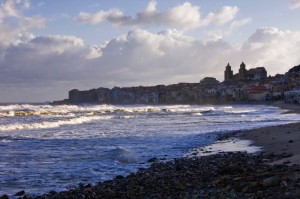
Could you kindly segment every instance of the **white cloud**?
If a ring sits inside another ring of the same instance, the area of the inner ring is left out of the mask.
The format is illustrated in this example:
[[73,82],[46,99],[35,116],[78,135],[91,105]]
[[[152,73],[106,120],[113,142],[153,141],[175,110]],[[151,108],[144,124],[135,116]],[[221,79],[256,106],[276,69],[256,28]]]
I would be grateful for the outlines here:
[[[284,31],[270,27],[257,29],[240,48],[233,46],[222,39],[224,35],[229,34],[238,28],[251,22],[250,18],[238,20],[236,16],[239,10],[237,7],[224,7],[214,13],[209,13],[206,17],[201,16],[200,8],[187,2],[163,12],[157,11],[157,1],[151,1],[145,9],[134,17],[125,15],[121,10],[115,9],[107,11],[101,11],[95,14],[82,13],[76,18],[82,22],[96,24],[107,21],[116,26],[133,25],[165,25],[175,28],[156,33],[150,32],[141,28],[133,28],[126,34],[111,39],[102,45],[87,45],[82,38],[71,36],[53,35],[47,36],[37,36],[30,32],[32,28],[39,28],[45,26],[45,18],[38,16],[24,16],[23,10],[30,8],[29,2],[25,0],[8,0],[0,5],[0,79],[1,101],[29,99],[50,100],[62,98],[71,88],[87,89],[95,87],[130,86],[165,84],[184,82],[197,82],[205,76],[214,76],[222,81],[224,68],[229,61],[235,71],[241,61],[245,61],[248,67],[265,66],[269,72],[273,71],[283,73],[293,66],[300,64],[300,59],[298,55],[300,51],[300,32],[294,31]],[[209,32],[209,39],[197,39],[185,35],[184,30],[215,24],[220,31]],[[16,23],[10,24],[8,18],[13,18]],[[31,97],[39,94],[35,99]]]
[[300,64],[300,59],[298,55],[300,51],[300,32],[282,31],[276,28],[272,27],[264,27],[257,30],[244,44],[241,50],[241,57],[245,57],[250,65],[257,66],[264,65],[274,76],[274,73],[285,73],[290,68],[295,65]]
[[157,5],[157,1],[150,1],[148,5],[144,11],[137,13],[136,17],[127,16],[119,9],[113,9],[106,11],[100,11],[94,14],[91,13],[81,12],[79,14],[75,19],[82,23],[97,24],[102,22],[107,21],[111,23],[115,26],[142,25],[165,25],[170,26],[176,28],[180,28],[184,30],[192,29],[203,26],[206,26],[212,23],[219,25],[223,25],[233,20],[239,10],[237,7],[225,6],[216,12],[217,13],[210,12],[206,18],[201,18],[200,8],[191,4],[192,3],[187,2],[172,8],[164,12],[159,12],[156,7]]
[[236,20],[231,23],[229,29],[230,29],[230,33],[231,32],[241,27],[242,26],[243,26],[252,22],[252,19],[250,18],[246,18],[241,20]]
[[[28,17],[23,15],[23,10],[31,8],[30,7],[30,2],[27,0],[8,0],[0,4],[0,44],[5,45],[15,44],[19,42],[21,38],[25,35],[30,35],[29,31],[33,28],[40,28],[44,26],[45,24],[45,20],[44,18],[40,16],[36,16]],[[9,22],[4,22],[5,19],[10,19],[13,18],[15,23],[10,24]],[[1,50],[0,53],[1,55]]]
[[[128,34],[112,39],[105,45],[101,47],[97,46],[88,46],[80,38],[61,36],[35,37],[28,41],[5,49],[5,57],[0,63],[0,79],[1,85],[9,85],[15,87],[22,85],[33,86],[41,85],[41,90],[44,85],[53,85],[66,84],[78,87],[82,84],[87,84],[91,87],[96,86],[109,86],[120,85],[124,86],[137,85],[150,85],[162,83],[174,83],[181,81],[197,82],[206,74],[210,74],[212,69],[206,66],[216,67],[216,62],[222,66],[227,60],[227,56],[230,51],[231,47],[227,44],[223,42],[205,43],[186,36],[181,32],[174,30],[170,30],[154,34],[141,29],[135,29],[128,32]],[[95,56],[95,49],[98,56],[89,57],[91,54]],[[216,58],[209,59],[212,55]]]
[[236,15],[239,10],[239,8],[235,6],[233,7],[228,6],[224,6],[223,8],[219,10],[214,14],[213,15],[213,20],[216,24],[221,25],[222,25],[233,20],[234,19]]
[[115,24],[129,23],[129,18],[125,17],[122,11],[117,9],[112,9],[108,11],[100,11],[93,15],[88,13],[82,12],[80,12],[78,17],[77,18],[78,21],[85,23],[97,24],[99,23],[107,20],[110,21]]
[[300,0],[292,0],[290,3],[290,7],[289,5],[290,9],[295,9],[300,8]]
[[[224,68],[227,62],[231,63],[235,71],[242,60],[250,67],[265,66],[269,72],[283,73],[293,66],[300,63],[299,53],[300,49],[300,32],[282,31],[276,28],[269,27],[259,29],[253,33],[240,49],[235,47],[220,39],[212,41],[204,41],[187,36],[183,32],[172,29],[157,33],[152,33],[142,29],[136,28],[123,35],[112,39],[102,46],[89,46],[80,38],[69,36],[38,36],[28,35],[23,42],[7,47],[2,46],[5,56],[0,59],[0,87],[11,88],[23,88],[27,91],[31,88],[38,89],[45,100],[59,99],[58,96],[65,95],[71,88],[87,89],[95,87],[131,86],[165,84],[184,82],[197,82],[205,76],[214,76],[222,81]],[[66,91],[56,97],[48,90],[52,86]]]
[[15,17],[19,18],[23,16],[22,15],[21,10],[25,9],[29,9],[30,7],[30,2],[27,0],[6,0],[5,2],[0,4],[0,22],[3,22],[3,19],[6,17]]

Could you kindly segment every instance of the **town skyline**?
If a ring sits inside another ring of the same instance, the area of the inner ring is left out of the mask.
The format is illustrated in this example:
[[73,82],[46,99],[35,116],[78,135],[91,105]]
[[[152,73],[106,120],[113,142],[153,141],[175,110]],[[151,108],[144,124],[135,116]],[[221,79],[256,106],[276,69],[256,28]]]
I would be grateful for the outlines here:
[[201,79],[199,83],[180,83],[167,85],[120,87],[107,88],[103,87],[95,88],[87,90],[83,90],[73,89],[68,92],[68,98],[63,100],[55,101],[52,103],[56,105],[67,104],[80,104],[84,103],[99,104],[152,104],[156,105],[161,104],[211,104],[242,103],[271,101],[282,100],[294,103],[300,103],[299,93],[300,87],[300,65],[292,67],[284,74],[276,74],[275,76],[267,75],[267,71],[264,67],[246,68],[246,64],[242,62],[237,73],[234,74],[229,63],[226,65],[224,73],[224,82],[219,82],[215,77],[206,77]]
[[167,85],[182,82],[198,82],[205,77],[214,77],[223,82],[225,65],[230,62],[233,71],[237,72],[242,61],[250,68],[265,67],[270,75],[281,74],[300,63],[299,53],[300,49],[300,25],[297,21],[300,17],[300,0],[266,0],[262,2],[257,0],[251,2],[230,0],[226,1],[217,1],[191,0],[187,1],[175,0],[171,2],[162,0],[122,1],[117,0],[105,1],[89,0],[85,1],[75,0],[71,2],[67,1],[0,0],[0,79],[0,103],[9,102],[42,102],[59,100],[67,97],[65,93],[74,88],[85,90],[99,86],[110,88],[117,86],[125,87],[134,86],[148,86],[162,84]]

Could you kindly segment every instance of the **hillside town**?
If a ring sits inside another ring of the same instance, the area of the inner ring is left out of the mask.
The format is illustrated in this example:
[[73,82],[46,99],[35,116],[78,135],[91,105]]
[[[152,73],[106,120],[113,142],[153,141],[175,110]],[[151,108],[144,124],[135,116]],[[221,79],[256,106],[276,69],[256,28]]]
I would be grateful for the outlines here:
[[80,91],[76,89],[69,91],[69,98],[61,101],[54,101],[53,104],[71,104],[86,103],[109,104],[207,104],[232,103],[255,102],[282,100],[292,103],[300,103],[300,65],[294,67],[284,74],[278,74],[274,76],[268,76],[265,67],[260,67],[247,69],[246,64],[242,61],[238,73],[234,74],[229,63],[225,66],[224,77],[224,82],[219,82],[215,77],[205,77],[198,83],[181,83],[169,85],[161,85],[146,87],[141,86],[137,87],[115,87],[111,89],[102,87],[85,91]]

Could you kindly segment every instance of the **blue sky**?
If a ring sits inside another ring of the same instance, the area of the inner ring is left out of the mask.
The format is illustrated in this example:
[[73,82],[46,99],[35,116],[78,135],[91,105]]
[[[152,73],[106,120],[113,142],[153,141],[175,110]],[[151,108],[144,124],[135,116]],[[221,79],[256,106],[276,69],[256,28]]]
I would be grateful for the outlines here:
[[129,1],[121,0],[102,1],[90,0],[63,0],[59,1],[41,0],[0,0],[0,102],[30,102],[49,101],[66,98],[68,90],[75,88],[86,89],[102,87],[168,84],[183,82],[197,82],[207,76],[212,76],[223,82],[224,67],[230,62],[236,73],[240,63],[244,60],[247,68],[264,66],[270,75],[286,72],[289,68],[300,64],[300,22],[300,0],[266,0],[262,1],[210,0],[171,1],[163,0],[152,1],[136,0]]

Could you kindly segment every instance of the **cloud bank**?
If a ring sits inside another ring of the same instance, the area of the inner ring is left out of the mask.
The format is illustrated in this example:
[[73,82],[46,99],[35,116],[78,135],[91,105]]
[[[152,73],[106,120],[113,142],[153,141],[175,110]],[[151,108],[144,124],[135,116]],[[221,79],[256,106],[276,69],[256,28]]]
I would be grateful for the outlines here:
[[[187,3],[172,8],[164,12],[159,12],[156,7],[156,1],[151,1],[145,10],[139,13],[134,17],[124,15],[120,10],[101,11],[103,14],[87,14],[85,19],[80,13],[82,22],[97,23],[104,21],[109,21],[115,25],[150,24],[158,24],[180,26],[182,30],[174,29],[169,29],[159,32],[151,32],[143,28],[132,28],[126,33],[110,39],[104,44],[89,45],[80,37],[61,35],[52,35],[40,36],[32,34],[32,29],[45,26],[45,19],[40,16],[34,16],[28,17],[23,15],[23,10],[30,8],[29,1],[9,0],[0,5],[0,37],[0,102],[7,101],[42,101],[66,98],[67,91],[74,88],[87,89],[101,87],[149,85],[168,84],[183,82],[197,82],[206,76],[213,76],[222,82],[225,66],[229,61],[236,73],[239,65],[243,60],[247,64],[247,68],[263,66],[270,72],[283,73],[293,66],[300,64],[300,31],[284,31],[274,27],[259,28],[245,41],[239,46],[235,46],[227,42],[220,36],[212,34],[211,39],[203,38],[195,38],[188,35],[185,30],[210,24],[218,26],[228,24],[227,34],[242,26],[251,22],[250,18],[238,20],[234,18],[239,9],[235,7],[226,6],[213,13],[209,13],[205,18],[201,17],[200,8]],[[190,14],[182,18],[183,13]],[[13,18],[14,24],[10,23]]]
[[225,6],[220,9],[214,13],[210,12],[206,17],[202,18],[199,6],[195,6],[188,2],[182,4],[172,8],[164,12],[159,12],[157,9],[157,1],[150,1],[146,9],[139,13],[134,17],[126,15],[119,9],[113,9],[106,11],[100,11],[96,13],[92,13],[80,12],[78,16],[75,18],[78,22],[90,24],[98,24],[106,21],[110,23],[115,26],[121,26],[144,25],[159,25],[171,27],[185,29],[183,30],[193,29],[211,24],[215,24],[220,26],[225,24],[233,20],[238,12],[239,11],[238,7]]
[[300,0],[292,0],[290,4],[290,9],[295,9],[300,8]]
[[300,32],[281,31],[275,28],[269,27],[259,29],[251,35],[241,48],[237,48],[222,40],[207,42],[189,37],[176,30],[170,30],[157,33],[152,33],[142,29],[133,29],[126,34],[112,39],[102,46],[90,46],[85,44],[82,39],[69,36],[45,36],[41,37],[35,36],[26,42],[22,42],[4,49],[5,54],[0,63],[0,84],[15,87],[38,85],[42,87],[46,85],[54,87],[75,87],[86,86],[90,88],[104,86],[108,87],[117,86],[131,86],[165,84],[181,82],[197,82],[205,76],[216,76],[219,80],[223,80],[223,70],[228,61],[236,65],[236,71],[240,61],[245,61],[248,67],[264,66],[270,71],[275,71],[279,73],[284,73],[292,66],[300,62],[298,54],[300,49]]

